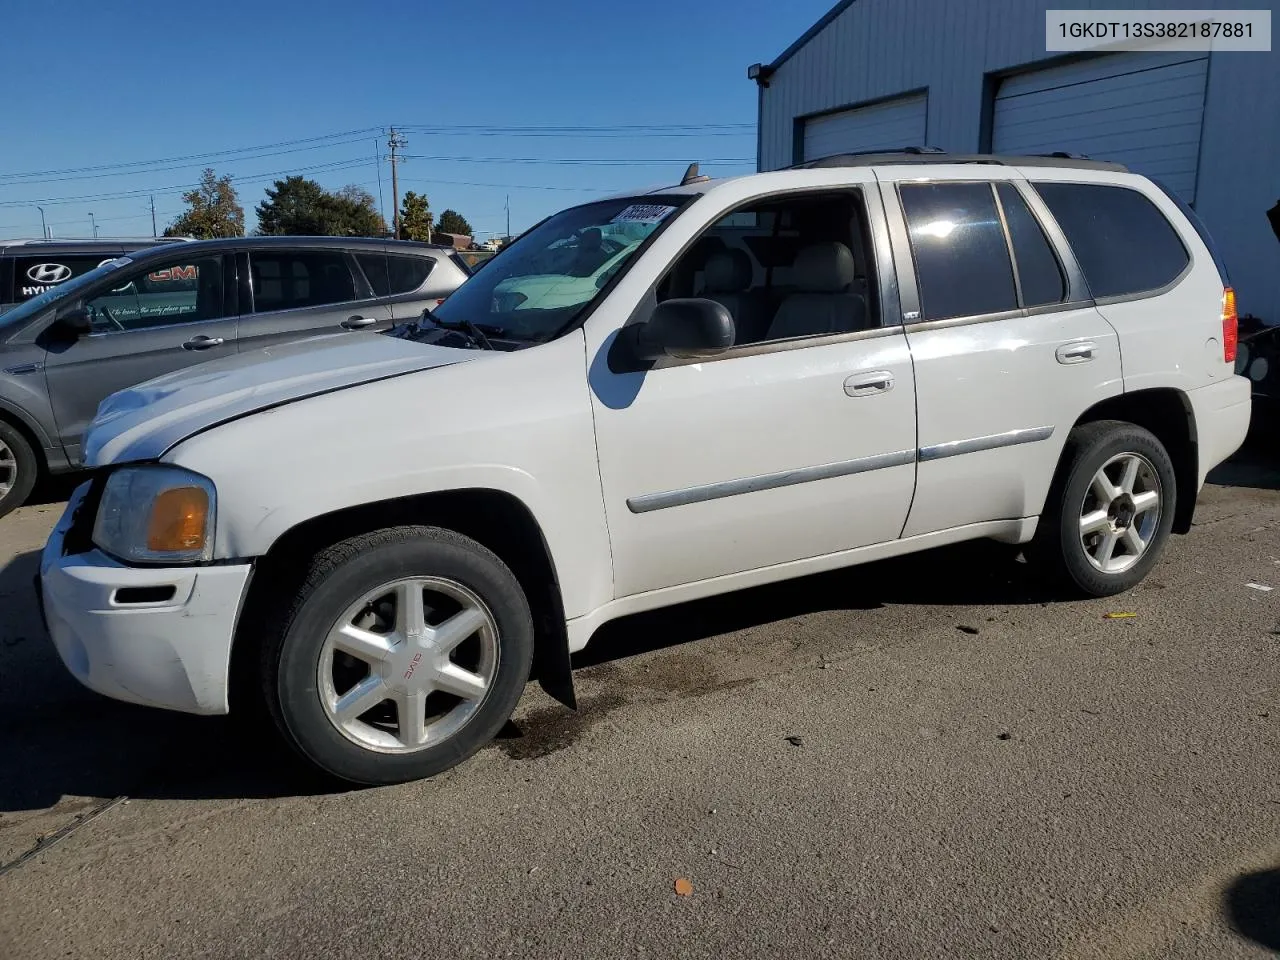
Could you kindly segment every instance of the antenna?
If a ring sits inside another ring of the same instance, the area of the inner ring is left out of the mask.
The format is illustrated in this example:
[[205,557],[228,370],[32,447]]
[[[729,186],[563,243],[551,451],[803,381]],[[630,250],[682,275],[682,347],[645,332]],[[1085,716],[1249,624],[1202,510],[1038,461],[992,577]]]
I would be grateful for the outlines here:
[[699,175],[699,166],[697,162],[693,162],[688,167],[684,175],[680,185],[687,185],[695,183],[706,182],[710,180],[709,176]]

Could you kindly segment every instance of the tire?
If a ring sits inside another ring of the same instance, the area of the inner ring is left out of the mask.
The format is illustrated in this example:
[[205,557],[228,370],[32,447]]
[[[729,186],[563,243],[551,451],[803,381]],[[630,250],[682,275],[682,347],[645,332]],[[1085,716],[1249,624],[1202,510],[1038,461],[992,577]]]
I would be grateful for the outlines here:
[[[1146,429],[1124,421],[1096,421],[1073,429],[1068,437],[1033,546],[1034,555],[1061,584],[1080,596],[1104,597],[1122,593],[1139,583],[1157,562],[1167,542],[1174,517],[1177,495],[1175,467],[1161,442]],[[1106,503],[1101,482],[1094,481],[1103,470],[1115,499]],[[1131,479],[1129,492],[1123,484]],[[1113,537],[1109,554],[1107,539]],[[1126,470],[1133,464],[1131,477]]]
[[[501,559],[477,542],[449,530],[424,526],[388,528],[346,540],[314,556],[296,594],[282,600],[277,616],[270,619],[262,649],[261,676],[266,703],[285,739],[310,763],[336,778],[365,785],[398,783],[436,775],[464,761],[496,736],[516,707],[529,676],[535,644],[531,611],[518,581]],[[414,627],[413,594],[423,601],[423,614]],[[415,713],[426,725],[419,731],[411,720]]]
[[24,503],[34,487],[39,471],[39,460],[26,438],[8,422],[0,421],[0,518]]

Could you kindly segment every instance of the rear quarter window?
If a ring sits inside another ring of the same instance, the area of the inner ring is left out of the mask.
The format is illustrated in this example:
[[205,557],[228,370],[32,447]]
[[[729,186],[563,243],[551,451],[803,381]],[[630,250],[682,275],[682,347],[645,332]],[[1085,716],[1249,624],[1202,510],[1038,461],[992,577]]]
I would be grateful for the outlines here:
[[1190,257],[1176,230],[1149,199],[1134,189],[1115,185],[1040,182],[1033,184],[1060,225],[1077,258],[1092,296],[1096,299],[1137,295],[1154,291],[1174,281],[1187,267]]

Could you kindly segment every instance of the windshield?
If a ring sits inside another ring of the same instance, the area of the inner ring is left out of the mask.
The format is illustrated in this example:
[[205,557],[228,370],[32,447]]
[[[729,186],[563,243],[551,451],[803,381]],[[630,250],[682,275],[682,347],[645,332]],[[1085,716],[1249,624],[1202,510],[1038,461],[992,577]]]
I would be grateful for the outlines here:
[[130,257],[122,257],[105,262],[95,269],[53,287],[0,315],[0,329],[7,329],[23,323],[41,313],[50,306],[67,298],[74,298],[78,292],[103,277],[120,268],[133,262]]
[[546,340],[571,323],[634,256],[641,244],[690,196],[629,198],[596,202],[560,212],[521,236],[463,284],[433,312],[444,325],[472,322],[493,336],[530,341]]

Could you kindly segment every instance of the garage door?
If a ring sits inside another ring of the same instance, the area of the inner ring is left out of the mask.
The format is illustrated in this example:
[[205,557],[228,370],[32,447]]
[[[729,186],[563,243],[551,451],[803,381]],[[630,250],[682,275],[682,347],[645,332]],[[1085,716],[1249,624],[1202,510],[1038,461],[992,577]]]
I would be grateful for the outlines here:
[[808,160],[849,152],[898,149],[907,146],[925,146],[927,106],[926,95],[920,94],[811,118],[804,122],[803,159]]
[[1123,163],[1135,171],[1159,178],[1186,201],[1193,203],[1208,63],[1207,54],[1154,55],[1148,54],[1115,54],[1008,78],[998,89],[993,117],[992,146],[995,153],[1028,154],[1065,151]]

